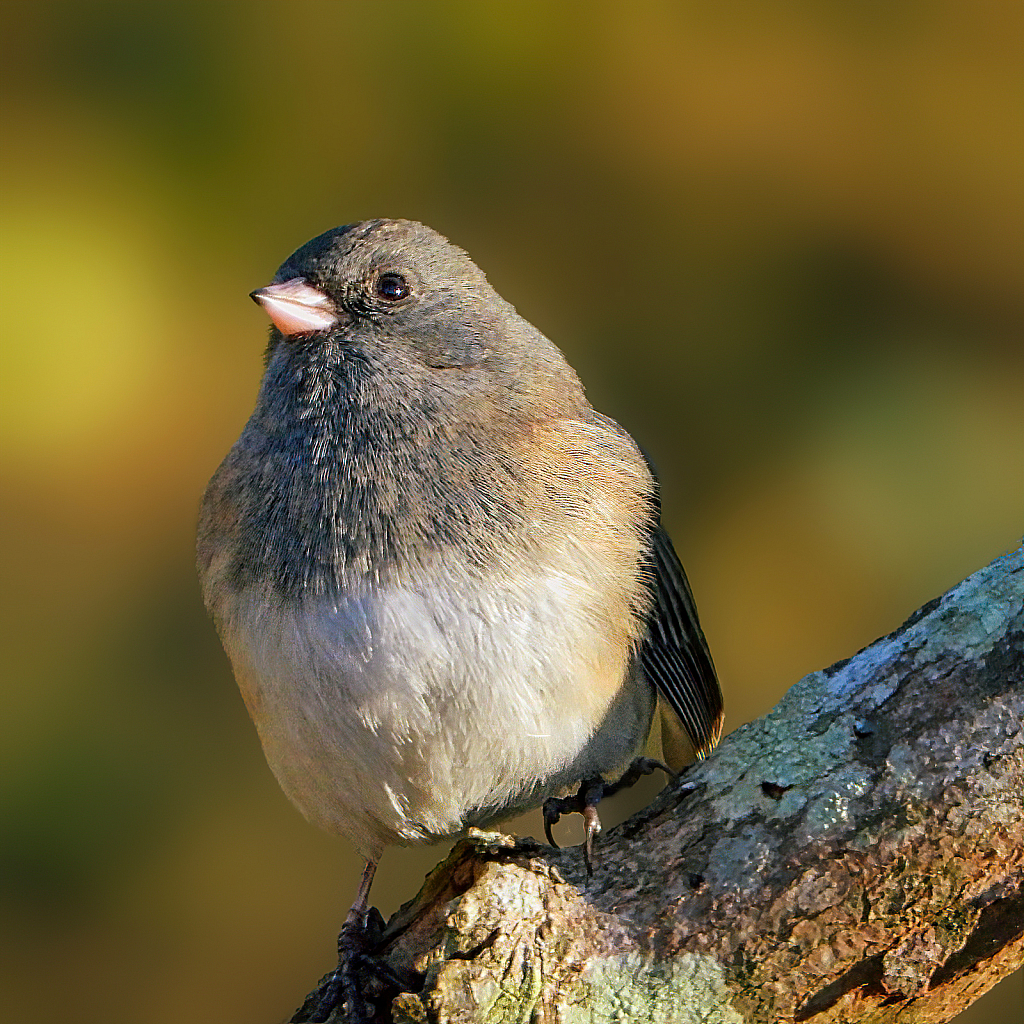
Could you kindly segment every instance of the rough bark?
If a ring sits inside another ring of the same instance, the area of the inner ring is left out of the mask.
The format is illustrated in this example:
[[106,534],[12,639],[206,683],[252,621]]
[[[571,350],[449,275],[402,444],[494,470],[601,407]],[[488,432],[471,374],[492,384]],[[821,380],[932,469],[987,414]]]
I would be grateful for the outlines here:
[[461,842],[388,926],[381,952],[414,989],[379,1001],[380,1019],[402,1022],[674,1022],[936,1022],[950,1019],[1024,961],[1024,548],[998,559],[913,615],[902,627],[848,659],[800,680],[771,713],[729,735],[709,759],[691,768],[642,813],[600,838],[595,876],[587,878],[578,848],[563,851],[486,832]]

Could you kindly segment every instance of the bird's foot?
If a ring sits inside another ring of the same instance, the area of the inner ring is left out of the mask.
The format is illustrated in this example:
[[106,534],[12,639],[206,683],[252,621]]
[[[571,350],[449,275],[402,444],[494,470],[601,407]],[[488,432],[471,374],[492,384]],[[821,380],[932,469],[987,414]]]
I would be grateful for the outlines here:
[[651,774],[656,770],[664,770],[670,777],[675,775],[665,764],[653,759],[641,757],[634,760],[622,777],[616,783],[607,783],[599,776],[593,776],[582,781],[576,794],[565,798],[549,798],[543,805],[545,836],[551,845],[557,847],[551,829],[564,813],[581,813],[585,820],[584,859],[588,875],[593,875],[593,839],[602,829],[596,806],[601,800],[635,784],[641,777]]
[[656,759],[639,757],[634,760],[626,771],[617,782],[606,786],[603,796],[610,796],[624,789],[632,787],[644,776],[650,775],[659,770],[664,772],[671,779],[676,778],[676,773],[664,763]]
[[316,989],[309,994],[291,1019],[291,1024],[320,1024],[327,1021],[336,1008],[343,1007],[339,1019],[349,1024],[372,1024],[377,1018],[376,1010],[370,999],[380,997],[390,991],[399,992],[403,987],[402,981],[388,965],[373,955],[373,950],[380,944],[385,922],[375,907],[363,914],[346,920],[338,937],[338,967],[323,977]]

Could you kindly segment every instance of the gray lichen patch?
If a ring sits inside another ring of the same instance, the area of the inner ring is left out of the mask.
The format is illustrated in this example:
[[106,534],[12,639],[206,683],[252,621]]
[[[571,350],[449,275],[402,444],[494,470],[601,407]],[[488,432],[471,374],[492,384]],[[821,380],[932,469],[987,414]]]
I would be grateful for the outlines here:
[[822,838],[828,838],[837,833],[846,831],[852,822],[851,805],[851,792],[863,792],[866,787],[862,786],[848,787],[844,785],[842,789],[832,789],[817,796],[809,805],[802,824],[803,833],[802,838],[807,842]]
[[744,1018],[731,1006],[730,991],[719,963],[711,956],[688,953],[661,963],[636,953],[592,961],[581,977],[586,994],[582,1001],[566,1002],[559,1006],[559,1020],[569,1024],[608,1024],[619,1021],[643,1021],[652,1024],[743,1024]]
[[847,660],[840,668],[812,674],[820,677],[822,685],[822,709],[838,710],[850,706],[851,698],[855,696],[858,703],[869,708],[881,706],[895,691],[898,681],[897,664],[915,638],[905,634],[883,638],[861,651],[855,658]]
[[747,826],[735,837],[726,836],[716,841],[710,853],[706,870],[706,878],[713,887],[724,894],[732,892],[740,893],[757,888],[762,884],[762,879],[774,866],[778,852],[778,843],[770,838],[761,827]]
[[[730,746],[714,762],[715,777],[735,779],[713,802],[715,817],[729,821],[739,821],[757,813],[769,819],[785,819],[800,811],[810,797],[807,788],[813,781],[848,763],[855,738],[852,716],[841,716],[826,724],[821,721],[821,673],[814,673],[794,686],[785,699],[772,713],[740,730],[730,738]],[[785,791],[778,801],[765,799],[764,783],[770,783]],[[817,735],[810,734],[815,725],[820,729]]]

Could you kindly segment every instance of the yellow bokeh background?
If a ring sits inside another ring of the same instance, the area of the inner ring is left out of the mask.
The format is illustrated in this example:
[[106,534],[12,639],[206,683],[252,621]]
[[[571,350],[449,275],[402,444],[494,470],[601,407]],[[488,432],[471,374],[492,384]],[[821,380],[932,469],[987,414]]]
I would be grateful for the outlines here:
[[[564,349],[598,408],[623,422],[651,452],[662,473],[666,518],[690,574],[726,692],[730,729],[765,712],[800,675],[844,657],[895,627],[917,607],[1021,541],[1024,504],[1024,85],[1019,56],[1024,6],[992,0],[844,4],[755,2],[604,4],[352,2],[3,3],[1,7],[0,396],[3,594],[0,886],[3,896],[0,1014],[5,1020],[75,1019],[90,1024],[284,1020],[329,961],[360,867],[345,845],[308,827],[275,787],[198,594],[191,555],[198,496],[252,408],[267,323],[247,297],[296,246],[328,227],[373,215],[426,221],[469,251],[502,294]],[[387,852],[373,894],[385,915],[411,896],[443,849]],[[961,1017],[975,1024],[1024,1021],[1020,971]]]

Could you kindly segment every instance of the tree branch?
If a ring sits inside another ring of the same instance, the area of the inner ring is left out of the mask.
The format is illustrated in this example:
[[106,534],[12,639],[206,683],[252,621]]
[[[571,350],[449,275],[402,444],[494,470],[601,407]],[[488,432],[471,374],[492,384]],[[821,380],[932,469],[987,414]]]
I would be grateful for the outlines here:
[[1024,548],[997,560],[912,616],[904,625],[851,658],[801,679],[771,713],[729,735],[709,759],[691,768],[640,814],[601,838],[594,878],[586,878],[579,849],[562,851],[481,832],[460,843],[388,925],[381,953],[402,977],[423,976],[423,987],[380,1004],[381,1020],[448,1022],[761,1022],[947,1021],[1023,962],[1024,940]]

